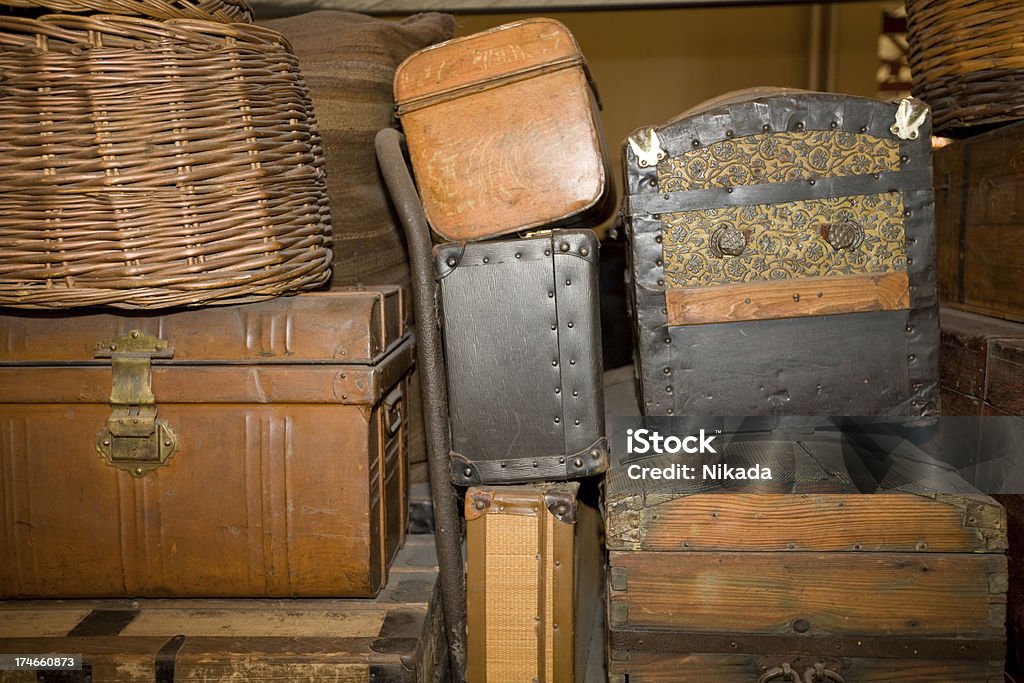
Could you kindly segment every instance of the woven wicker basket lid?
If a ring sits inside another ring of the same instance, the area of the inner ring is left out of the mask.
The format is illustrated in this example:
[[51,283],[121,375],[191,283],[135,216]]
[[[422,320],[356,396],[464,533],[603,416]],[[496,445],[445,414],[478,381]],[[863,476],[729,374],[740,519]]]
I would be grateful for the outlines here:
[[0,0],[0,7],[36,8],[63,13],[78,14],[99,14],[142,17],[156,20],[185,19],[196,19],[215,22],[230,23],[252,23],[254,19],[253,11],[246,0]]

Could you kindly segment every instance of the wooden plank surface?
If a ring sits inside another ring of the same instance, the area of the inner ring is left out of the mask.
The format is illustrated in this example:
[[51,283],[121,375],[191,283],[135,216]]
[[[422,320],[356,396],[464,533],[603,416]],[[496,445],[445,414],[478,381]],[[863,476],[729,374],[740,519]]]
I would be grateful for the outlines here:
[[809,4],[813,2],[832,4],[851,0],[645,0],[635,3],[624,0],[279,0],[272,2],[260,0],[252,3],[259,17],[296,13],[320,9],[332,9],[350,11],[373,15],[402,15],[428,11],[435,11],[459,13],[493,13],[524,12],[544,14],[561,11],[668,8],[746,6],[762,6],[788,4]]
[[803,278],[766,282],[755,282],[704,287],[689,287],[666,290],[669,325],[683,325],[828,315],[861,312],[905,309],[909,307],[908,277],[906,271],[855,276],[816,278]]
[[1005,631],[1006,559],[1004,555],[832,553],[667,552],[647,553],[613,551],[610,555],[611,581],[611,628],[669,628],[683,632],[794,634],[798,621],[806,621],[808,635],[879,634],[914,637],[997,637]]
[[[641,511],[639,550],[742,550],[765,551],[805,550],[825,551],[904,552],[990,552],[1005,543],[1005,518],[996,504],[977,504],[977,511],[968,511],[968,499],[950,496],[944,501],[909,494],[859,495],[719,494],[709,492],[676,499]],[[615,547],[618,536],[609,534],[609,547]]]

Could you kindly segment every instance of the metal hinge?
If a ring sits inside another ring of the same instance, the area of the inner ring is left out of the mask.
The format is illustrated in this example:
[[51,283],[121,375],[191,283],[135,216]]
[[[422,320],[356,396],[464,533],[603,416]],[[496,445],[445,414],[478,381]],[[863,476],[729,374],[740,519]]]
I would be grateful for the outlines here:
[[177,448],[177,438],[165,421],[156,418],[157,407],[151,384],[151,358],[173,358],[173,351],[165,341],[133,329],[128,334],[96,344],[95,358],[111,358],[112,388],[110,397],[111,415],[97,436],[96,448],[107,463],[138,477],[163,465]]
[[666,153],[661,146],[661,142],[654,128],[643,128],[633,133],[628,139],[628,143],[637,158],[639,166],[643,168],[656,166],[660,161],[666,157]]
[[891,133],[903,140],[916,140],[919,136],[919,130],[927,119],[930,110],[926,104],[920,100],[911,97],[904,99],[899,103],[894,122],[890,129]]

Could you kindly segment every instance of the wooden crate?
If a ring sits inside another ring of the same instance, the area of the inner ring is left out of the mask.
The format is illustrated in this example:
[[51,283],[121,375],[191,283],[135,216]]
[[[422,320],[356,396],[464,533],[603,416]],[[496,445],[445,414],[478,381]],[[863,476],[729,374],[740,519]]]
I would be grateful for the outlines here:
[[[387,587],[375,599],[225,600],[194,600],[16,601],[0,602],[0,654],[83,654],[84,669],[65,679],[95,683],[173,683],[220,680],[292,682],[319,681],[354,683],[368,681],[432,683],[446,680],[447,652],[443,632],[433,535],[411,536],[395,561]],[[0,671],[0,683],[25,683],[41,680],[58,680],[55,674],[32,671]]]
[[942,414],[947,415],[1024,415],[1024,325],[944,307],[941,314],[941,338],[940,367]]
[[[952,475],[945,475],[941,493],[915,485],[912,478],[898,492],[863,494],[853,482],[862,481],[864,472],[846,473],[844,445],[833,437],[811,435],[791,441],[777,437],[756,444],[756,457],[794,466],[800,472],[790,493],[688,491],[685,486],[629,480],[622,468],[612,469],[607,482],[607,541],[609,549],[610,678],[614,681],[713,681],[723,683],[782,680],[787,666],[803,681],[837,673],[845,681],[869,682],[934,683],[961,680],[1002,681],[1007,580],[1005,511]],[[888,476],[901,476],[898,464],[886,469]]]
[[936,225],[939,271],[939,296],[943,304],[987,315],[1024,322],[1024,217],[1024,124],[1015,124],[952,143],[934,152],[934,178],[936,193]]

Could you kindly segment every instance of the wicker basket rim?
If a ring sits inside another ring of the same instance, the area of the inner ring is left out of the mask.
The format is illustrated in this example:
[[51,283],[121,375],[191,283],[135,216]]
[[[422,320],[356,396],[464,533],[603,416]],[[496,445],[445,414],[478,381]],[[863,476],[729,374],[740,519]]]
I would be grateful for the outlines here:
[[292,52],[291,45],[281,33],[267,27],[238,22],[230,23],[182,18],[161,21],[147,18],[118,15],[100,15],[49,14],[36,18],[5,16],[0,15],[0,31],[31,36],[43,36],[78,44],[91,44],[97,42],[91,34],[112,36],[129,40],[155,42],[177,41],[190,44],[206,44],[219,45],[219,41],[227,38],[259,45],[280,45]]

